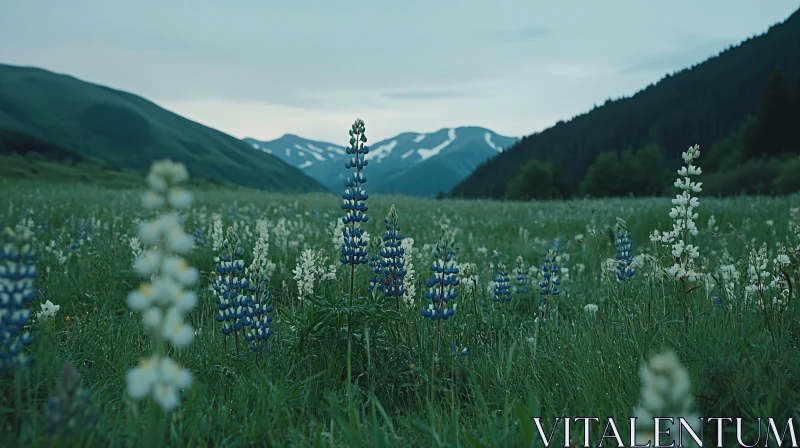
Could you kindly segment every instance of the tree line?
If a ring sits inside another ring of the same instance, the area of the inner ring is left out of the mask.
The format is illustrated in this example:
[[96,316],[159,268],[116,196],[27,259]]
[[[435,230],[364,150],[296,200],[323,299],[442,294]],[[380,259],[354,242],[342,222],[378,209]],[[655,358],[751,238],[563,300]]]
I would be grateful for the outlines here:
[[[786,194],[800,191],[800,82],[791,87],[780,69],[776,69],[767,86],[757,114],[748,116],[732,133],[701,150],[700,166],[703,170],[704,193],[708,195],[763,194]],[[666,149],[658,142],[651,142],[638,149],[613,150],[600,152],[588,168],[579,188],[579,195],[596,197],[633,196],[658,196],[666,193],[676,177],[672,168],[677,162],[665,160]],[[507,183],[506,192],[509,199],[546,199],[570,196],[569,186],[559,177],[559,171],[552,161],[543,162],[533,158]]]

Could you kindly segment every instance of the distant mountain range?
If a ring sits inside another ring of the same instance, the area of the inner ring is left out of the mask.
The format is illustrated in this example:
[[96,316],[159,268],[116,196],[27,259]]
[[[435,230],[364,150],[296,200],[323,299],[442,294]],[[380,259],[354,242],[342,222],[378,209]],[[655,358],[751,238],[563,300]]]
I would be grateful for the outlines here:
[[[424,134],[408,132],[374,143],[368,142],[369,152],[366,157],[369,163],[363,172],[368,180],[366,186],[367,192],[433,197],[440,193],[447,193],[478,166],[518,142],[518,138],[502,136],[482,127],[444,128],[434,133]],[[343,164],[352,156],[346,154],[345,147],[329,143],[305,139],[295,135],[288,134],[271,141],[261,141],[250,138],[243,139],[256,150],[278,157],[334,191],[341,189],[348,173]]]
[[[155,159],[170,158],[185,163],[192,177],[233,183],[247,187],[277,191],[326,191],[325,187],[296,168],[271,155],[257,151],[238,139],[170,112],[136,95],[83,81],[67,75],[58,74],[38,68],[13,66],[0,64],[0,137],[17,142],[39,142],[32,146],[58,147],[60,152],[74,152],[91,159],[109,163],[114,167],[144,173]],[[26,152],[25,148],[16,148],[13,152]]]

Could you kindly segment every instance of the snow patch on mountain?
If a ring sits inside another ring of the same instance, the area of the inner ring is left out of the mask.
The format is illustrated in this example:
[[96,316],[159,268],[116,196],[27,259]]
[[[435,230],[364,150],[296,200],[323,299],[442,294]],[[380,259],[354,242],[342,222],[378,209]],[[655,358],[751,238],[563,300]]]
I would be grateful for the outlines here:
[[[306,158],[308,153],[312,156],[318,161],[323,162],[326,160],[323,155],[319,154],[324,151],[316,147],[309,143],[307,143],[305,147],[299,144],[294,144],[293,146],[297,151],[297,155],[300,157]],[[286,147],[286,153],[287,157],[291,157],[291,149]]]
[[415,151],[414,149],[411,149],[401,155],[401,159],[405,159],[412,155]]
[[415,150],[420,156],[422,161],[426,160],[438,154],[449,145],[456,139],[456,130],[452,128],[448,130],[448,139],[435,147],[430,149],[426,149],[422,148]]
[[392,150],[397,146],[397,140],[392,140],[391,142],[375,147],[370,147],[368,153],[364,157],[365,160],[374,160],[379,163],[383,159],[391,154]]
[[498,152],[502,152],[502,148],[499,148],[492,140],[492,136],[491,132],[486,132],[484,135],[485,142],[493,149]]
[[422,141],[428,135],[424,134],[418,134],[413,140],[414,143],[418,143]]
[[306,143],[306,147],[312,150],[313,151],[320,153],[324,152],[323,151],[322,149],[318,148],[312,144],[310,143]]

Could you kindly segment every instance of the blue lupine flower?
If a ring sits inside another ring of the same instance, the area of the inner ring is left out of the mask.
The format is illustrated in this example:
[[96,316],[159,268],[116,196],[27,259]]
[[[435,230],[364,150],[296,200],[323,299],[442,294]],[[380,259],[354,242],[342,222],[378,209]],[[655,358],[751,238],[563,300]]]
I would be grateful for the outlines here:
[[498,263],[494,279],[494,292],[493,297],[495,302],[505,303],[511,301],[511,293],[510,280],[508,274],[505,269],[505,267],[502,263]]
[[370,254],[368,263],[371,273],[369,281],[369,291],[372,292],[383,282],[383,276],[380,260],[381,262],[381,249],[383,240],[378,238],[372,238],[369,243],[369,252]]
[[379,290],[384,293],[386,298],[395,298],[396,306],[399,310],[399,300],[405,293],[403,286],[403,279],[406,274],[404,263],[404,258],[405,252],[402,247],[402,238],[400,231],[399,220],[394,205],[392,205],[389,213],[385,220],[385,232],[383,236],[383,246],[380,250],[380,272],[382,281],[378,286]]
[[516,280],[517,284],[516,289],[516,293],[520,295],[528,294],[529,290],[528,285],[528,278],[526,270],[525,271],[524,266],[520,265],[516,270]]
[[195,247],[199,248],[205,245],[206,239],[205,234],[205,230],[196,226],[193,231],[193,239]]
[[367,263],[367,242],[363,237],[363,230],[359,224],[368,222],[366,201],[368,197],[367,192],[360,186],[368,180],[363,176],[362,171],[368,163],[364,156],[370,152],[366,144],[365,125],[363,120],[357,119],[349,131],[350,139],[350,145],[347,149],[347,153],[353,157],[344,164],[346,169],[354,169],[353,173],[347,178],[345,185],[346,189],[342,195],[343,202],[341,207],[345,212],[345,216],[341,219],[344,224],[343,233],[344,241],[341,251],[341,260],[342,264],[358,265]]
[[218,275],[214,280],[212,285],[216,296],[215,300],[218,306],[217,321],[223,323],[222,334],[227,336],[233,333],[235,337],[237,356],[239,351],[238,346],[238,333],[242,328],[250,326],[250,308],[249,297],[246,293],[248,289],[248,279],[244,276],[245,266],[243,259],[244,250],[240,244],[238,237],[231,227],[229,227],[219,255],[216,259],[216,270]]
[[0,252],[0,371],[7,371],[27,364],[32,360],[23,353],[23,347],[31,343],[33,339],[31,334],[22,330],[29,323],[30,311],[26,306],[37,298],[37,291],[34,285],[34,280],[39,276],[34,262],[36,255],[32,245],[32,233],[26,228],[18,226],[16,230],[7,229],[2,233],[6,239],[6,243]]
[[455,310],[455,303],[451,308],[447,307],[448,302],[454,301],[457,293],[455,288],[459,283],[456,275],[459,271],[455,264],[455,239],[452,233],[445,233],[437,243],[432,254],[435,260],[431,266],[432,276],[427,282],[428,290],[424,296],[432,302],[427,309],[421,310],[421,315],[434,321],[447,319],[452,316]]
[[57,394],[48,400],[46,411],[47,432],[52,437],[59,433],[66,434],[77,428],[84,429],[91,429],[98,423],[99,414],[91,399],[91,394],[82,387],[80,375],[71,363],[67,362],[63,365],[62,373],[57,383]]
[[253,272],[251,272],[248,287],[249,296],[247,301],[249,325],[245,334],[245,340],[249,342],[252,350],[260,353],[268,351],[267,344],[268,340],[274,333],[270,326],[273,318],[268,315],[274,310],[270,302],[271,298],[268,288],[268,278],[264,270],[264,265],[254,266]]
[[632,265],[633,260],[632,249],[633,247],[630,233],[626,229],[624,222],[618,218],[617,227],[615,237],[615,247],[617,251],[616,258],[616,274],[617,282],[623,282],[629,280],[635,275],[635,271]]
[[539,309],[542,316],[542,323],[545,322],[547,312],[549,308],[549,303],[550,297],[559,295],[560,291],[558,287],[561,283],[559,277],[560,268],[557,263],[557,245],[552,249],[550,249],[544,259],[544,263],[542,267],[542,280],[539,284],[540,288],[541,302]]

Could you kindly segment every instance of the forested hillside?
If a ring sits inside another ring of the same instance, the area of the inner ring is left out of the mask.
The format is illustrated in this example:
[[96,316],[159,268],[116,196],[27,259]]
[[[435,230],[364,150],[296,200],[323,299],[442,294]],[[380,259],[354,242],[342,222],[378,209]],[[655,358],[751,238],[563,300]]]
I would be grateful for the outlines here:
[[[516,197],[569,196],[578,194],[611,195],[626,193],[624,187],[609,187],[612,191],[593,191],[592,176],[616,175],[617,171],[588,173],[592,164],[616,165],[630,162],[642,148],[650,148],[640,159],[659,164],[659,153],[666,168],[678,167],[681,152],[696,143],[700,145],[703,161],[707,158],[720,169],[736,170],[749,159],[751,169],[765,171],[757,164],[778,164],[760,159],[762,154],[774,156],[798,149],[776,148],[776,138],[791,146],[792,137],[786,137],[797,124],[800,74],[800,10],[784,21],[770,28],[768,32],[749,39],[699,64],[666,77],[629,98],[611,100],[591,111],[524,138],[515,146],[484,163],[452,190],[451,197]],[[553,185],[541,184],[541,176],[519,175],[523,168],[528,174],[549,172]],[[718,184],[718,194],[731,193],[730,188]],[[711,179],[711,183],[725,183],[720,179]],[[761,115],[764,121],[763,126],[757,123]],[[776,127],[786,130],[775,133]],[[600,153],[614,153],[600,157]]]

